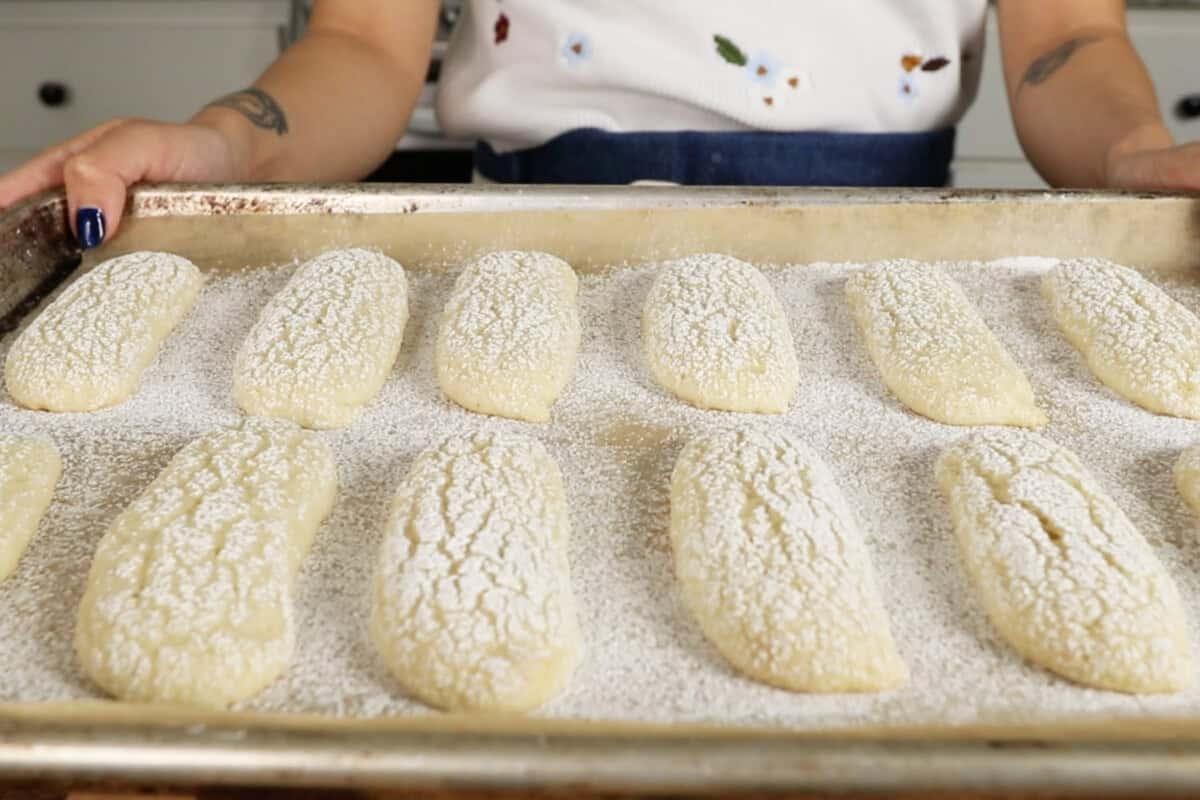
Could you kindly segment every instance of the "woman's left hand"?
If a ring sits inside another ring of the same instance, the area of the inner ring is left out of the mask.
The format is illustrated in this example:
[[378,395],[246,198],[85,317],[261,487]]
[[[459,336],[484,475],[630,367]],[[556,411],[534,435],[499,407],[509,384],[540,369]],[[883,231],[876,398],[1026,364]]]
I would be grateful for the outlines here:
[[1200,141],[1175,146],[1166,130],[1162,129],[1133,137],[1118,145],[1109,154],[1106,167],[1106,184],[1112,188],[1134,190],[1163,191],[1200,191]]

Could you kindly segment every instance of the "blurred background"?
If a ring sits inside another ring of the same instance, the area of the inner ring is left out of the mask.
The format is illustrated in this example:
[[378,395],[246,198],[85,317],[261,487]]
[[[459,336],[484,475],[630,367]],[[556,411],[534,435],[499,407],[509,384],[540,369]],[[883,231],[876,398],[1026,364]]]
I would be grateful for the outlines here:
[[[249,84],[279,51],[302,32],[307,13],[308,0],[0,0],[0,173],[20,163],[36,151],[113,116],[139,116],[182,121],[207,101]],[[1200,140],[1200,0],[1129,0],[1131,36],[1153,75],[1166,120],[1179,140]],[[978,99],[959,131],[953,184],[960,187],[1037,188],[1045,185],[1024,160],[1009,119],[993,22],[990,26],[982,86]],[[437,128],[432,102],[443,49],[462,0],[445,0],[439,34],[421,102],[393,156],[372,178],[395,181],[468,181],[471,173],[470,143],[447,140]]]

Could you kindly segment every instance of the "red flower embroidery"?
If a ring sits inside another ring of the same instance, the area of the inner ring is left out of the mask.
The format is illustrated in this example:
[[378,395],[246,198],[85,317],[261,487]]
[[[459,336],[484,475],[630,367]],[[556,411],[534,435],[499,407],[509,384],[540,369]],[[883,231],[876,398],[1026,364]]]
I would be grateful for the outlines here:
[[500,13],[494,25],[494,43],[498,45],[507,40],[509,32],[510,22],[506,14]]

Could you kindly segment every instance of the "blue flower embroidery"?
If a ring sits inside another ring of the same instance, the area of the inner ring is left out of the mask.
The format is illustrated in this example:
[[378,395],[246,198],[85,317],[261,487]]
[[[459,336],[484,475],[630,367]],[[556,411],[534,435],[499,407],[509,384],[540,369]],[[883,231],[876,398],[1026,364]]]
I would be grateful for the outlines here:
[[753,83],[770,88],[775,86],[780,70],[779,60],[771,53],[764,51],[760,51],[747,61],[745,67],[746,73]]
[[575,67],[590,59],[592,52],[591,42],[586,35],[579,33],[571,33],[567,38],[560,53],[568,67]]
[[720,34],[714,34],[713,39],[717,56],[727,63],[743,70],[749,80],[748,97],[751,104],[757,109],[776,109],[788,102],[794,94],[811,89],[812,81],[808,73],[782,64],[776,56],[767,51],[758,51],[752,59],[732,40]]

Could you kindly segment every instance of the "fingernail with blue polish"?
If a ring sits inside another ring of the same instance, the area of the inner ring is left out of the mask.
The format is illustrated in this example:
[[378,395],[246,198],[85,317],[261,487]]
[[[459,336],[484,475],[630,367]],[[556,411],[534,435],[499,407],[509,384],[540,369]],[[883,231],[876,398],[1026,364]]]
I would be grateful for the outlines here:
[[90,249],[98,246],[103,242],[105,234],[105,219],[102,210],[95,207],[85,206],[78,209],[76,213],[76,223],[77,237],[80,244],[84,249]]

